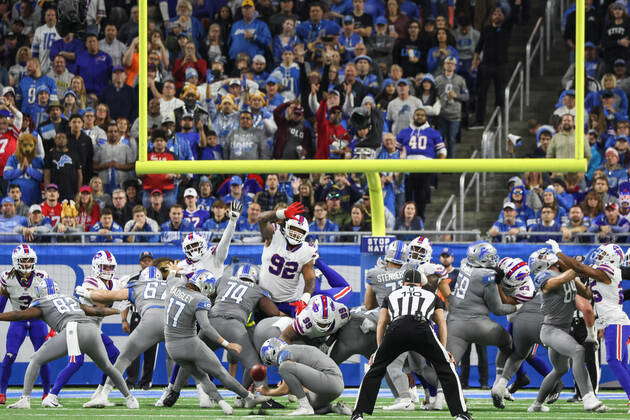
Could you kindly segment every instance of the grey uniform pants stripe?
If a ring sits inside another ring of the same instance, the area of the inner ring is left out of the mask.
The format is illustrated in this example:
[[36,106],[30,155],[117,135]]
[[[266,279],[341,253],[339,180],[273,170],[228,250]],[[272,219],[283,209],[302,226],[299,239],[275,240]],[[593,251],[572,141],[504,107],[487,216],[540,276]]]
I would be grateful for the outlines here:
[[540,340],[549,350],[549,357],[553,367],[552,371],[544,378],[538,393],[537,400],[542,403],[551,392],[555,386],[557,381],[569,370],[569,360],[571,360],[573,368],[572,368],[575,381],[584,395],[594,391],[585,364],[585,349],[569,333],[569,325],[564,329],[558,327],[547,325],[543,325],[540,332]]
[[[291,361],[286,361],[279,365],[278,372],[289,388],[290,392],[298,398],[302,398],[306,396],[314,410],[318,410],[328,406],[333,401],[341,395],[344,389],[343,377],[327,372],[323,372],[306,365]],[[304,391],[303,387],[308,388],[309,392]]]
[[540,334],[543,318],[542,314],[539,316],[518,316],[513,318],[512,327],[513,351],[506,362],[502,374],[503,378],[509,381],[519,368],[523,362],[530,354],[535,344],[543,344],[540,340]]
[[[143,315],[140,322],[132,332],[114,365],[119,372],[124,372],[129,366],[135,360],[143,353],[154,345],[164,341],[164,310],[159,308],[147,309]],[[111,385],[112,379],[108,378],[106,384]]]
[[[217,379],[228,389],[234,392],[243,398],[249,395],[248,391],[235,379],[231,376],[223,366],[215,354],[200,338],[196,337],[176,339],[166,339],[166,350],[176,363],[177,363],[184,369],[190,372],[194,375],[195,369],[207,374]],[[212,393],[212,389],[204,390],[208,394]]]
[[[127,385],[121,373],[115,369],[108,358],[107,352],[101,338],[101,334],[95,323],[77,323],[77,333],[79,345],[81,353],[88,355],[101,370],[112,379],[117,389],[126,397],[130,395]],[[35,380],[42,365],[67,355],[66,329],[65,329],[47,341],[32,357],[27,368],[24,380],[23,391],[23,395],[30,396]]]

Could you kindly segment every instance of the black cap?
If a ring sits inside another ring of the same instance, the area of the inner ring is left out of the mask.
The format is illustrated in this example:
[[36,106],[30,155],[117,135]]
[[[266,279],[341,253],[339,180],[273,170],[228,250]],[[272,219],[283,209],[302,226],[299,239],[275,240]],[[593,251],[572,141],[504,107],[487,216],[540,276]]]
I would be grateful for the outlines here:
[[420,272],[414,269],[407,269],[404,274],[403,283],[412,283],[420,285],[423,283],[422,276]]
[[153,259],[154,258],[151,252],[147,251],[145,251],[140,254],[139,261],[141,261],[145,258],[149,258]]

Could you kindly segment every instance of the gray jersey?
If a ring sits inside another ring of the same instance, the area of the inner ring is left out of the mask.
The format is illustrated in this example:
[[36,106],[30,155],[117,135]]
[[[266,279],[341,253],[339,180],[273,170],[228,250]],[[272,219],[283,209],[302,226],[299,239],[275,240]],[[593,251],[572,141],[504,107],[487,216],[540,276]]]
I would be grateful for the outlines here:
[[543,300],[542,295],[543,295],[542,291],[538,290],[532,299],[522,304],[522,305],[515,315],[520,316],[532,315],[539,316],[541,315],[541,308]]
[[244,281],[234,278],[223,279],[218,283],[215,305],[211,311],[211,316],[237,319],[245,323],[260,299],[264,296],[269,296],[269,293],[265,291],[259,286],[252,282]]
[[173,339],[188,338],[197,336],[196,325],[196,312],[200,310],[207,311],[211,311],[211,304],[209,299],[198,292],[189,289],[183,286],[175,286],[168,290],[165,302],[167,308],[165,312],[165,327],[164,331],[166,340]]
[[404,266],[400,268],[388,268],[384,266],[382,267],[375,267],[366,271],[366,283],[370,285],[374,291],[378,307],[380,307],[387,296],[393,291],[401,287],[405,269]]
[[44,279],[48,277],[46,272],[39,270],[33,270],[26,279],[19,278],[17,270],[12,269],[4,271],[0,275],[0,285],[6,292],[11,303],[13,310],[23,310],[28,308],[34,298],[34,286],[40,279]]
[[466,258],[462,262],[458,276],[456,286],[449,298],[449,319],[468,319],[480,317],[487,317],[490,311],[486,302],[486,296],[490,289],[496,289],[494,282],[495,271],[490,269],[474,267],[468,264]]
[[[575,303],[575,298],[577,294],[577,290],[575,284],[575,279],[563,284],[562,286],[543,294],[542,299],[542,311],[544,315],[543,324],[555,326],[561,328],[569,328],[573,318],[573,314],[576,308]],[[535,283],[542,288],[548,280],[558,275],[559,273],[546,270],[536,275]]]
[[48,324],[50,328],[58,332],[62,331],[69,321],[85,322],[89,322],[89,318],[85,314],[81,308],[79,302],[76,298],[59,294],[54,294],[43,298],[34,300],[30,306],[39,308],[42,312],[41,318]]
[[132,276],[127,284],[128,292],[128,300],[135,306],[135,310],[142,316],[147,309],[155,307],[164,308],[164,300],[166,296],[168,285],[166,281],[143,281],[139,280],[139,276]]
[[341,371],[338,365],[328,356],[318,349],[308,345],[292,344],[285,347],[278,356],[278,360],[279,364],[287,360],[306,365],[318,371],[337,376],[342,377]]

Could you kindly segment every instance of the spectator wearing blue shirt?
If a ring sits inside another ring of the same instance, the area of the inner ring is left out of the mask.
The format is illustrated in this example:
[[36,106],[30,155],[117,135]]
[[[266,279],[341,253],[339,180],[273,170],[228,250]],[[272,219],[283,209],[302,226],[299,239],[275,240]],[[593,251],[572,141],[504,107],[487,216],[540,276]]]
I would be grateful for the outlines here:
[[561,225],[555,220],[556,214],[557,213],[554,207],[548,206],[543,206],[540,211],[540,221],[529,227],[528,232],[552,232],[556,234],[542,235],[529,235],[529,242],[543,243],[550,239],[558,241],[560,240]]
[[254,199],[248,194],[244,194],[243,189],[244,184],[242,179],[239,175],[235,175],[230,178],[229,187],[230,193],[225,195],[221,198],[222,202],[227,205],[236,200],[240,200],[242,203],[245,211],[249,205]]
[[575,201],[573,195],[567,192],[566,189],[567,188],[566,183],[561,177],[551,179],[551,184],[555,191],[555,196],[558,204],[567,212],[574,205]]
[[42,158],[35,157],[36,145],[36,139],[30,134],[25,133],[19,136],[16,152],[9,157],[3,171],[3,178],[5,182],[19,186],[22,193],[22,200],[28,205],[41,202],[41,195],[40,184],[43,180],[43,175],[44,163]]
[[229,39],[229,57],[234,60],[239,53],[245,53],[251,58],[257,55],[264,55],[266,51],[271,45],[271,33],[266,23],[261,20],[255,18],[256,11],[253,0],[243,0],[241,10],[243,15],[243,19],[234,23],[231,29]]
[[97,234],[90,236],[90,242],[103,243],[122,243],[123,241],[122,236],[114,234],[115,233],[123,232],[123,228],[118,223],[114,222],[112,209],[108,208],[104,208],[101,212],[99,222],[95,223],[90,229],[89,231]]
[[310,235],[309,236],[309,240],[314,240],[316,239],[320,242],[336,242],[337,240],[335,235],[313,235],[314,232],[339,232],[339,226],[327,218],[327,208],[326,204],[322,202],[317,202],[314,207],[314,217],[309,226]]
[[284,95],[294,99],[299,97],[301,93],[300,77],[301,78],[300,66],[294,62],[294,52],[291,46],[285,46],[282,52],[282,60],[279,66],[274,69],[271,73],[271,76],[280,81],[280,88]]
[[76,58],[79,53],[84,50],[84,44],[79,39],[75,38],[74,34],[71,32],[64,37],[53,42],[50,49],[50,58],[52,63],[56,56],[61,54],[66,59],[66,66],[69,72],[74,74],[76,71]]
[[0,227],[0,242],[21,242],[22,238],[21,235],[7,235],[4,233],[14,233],[18,227],[26,223],[26,218],[23,216],[16,215],[16,208],[14,200],[10,197],[5,197],[0,202],[1,206]]
[[[555,215],[558,225],[561,225],[567,221],[567,212],[564,207],[561,206],[556,196],[556,191],[552,185],[546,187],[543,193],[542,198],[543,206],[549,206],[553,207],[556,211],[556,215]],[[541,221],[540,220],[540,210],[536,214],[537,222]]]
[[160,237],[159,233],[159,227],[156,221],[147,217],[147,211],[142,205],[135,205],[132,211],[133,219],[128,221],[124,226],[124,232],[141,232],[156,233],[156,235],[140,235],[136,236],[130,235],[125,238],[126,242],[133,243],[150,243],[159,242]]
[[51,232],[52,230],[51,220],[47,217],[43,217],[42,209],[39,204],[30,205],[28,217],[22,221],[19,226],[16,226],[15,232],[21,234],[24,242],[33,242],[46,243],[51,242],[51,236],[40,236],[43,234]]
[[273,40],[272,50],[274,63],[279,64],[282,60],[282,53],[286,47],[290,47],[292,51],[297,44],[301,44],[302,42],[300,38],[295,34],[296,20],[289,16],[282,24],[282,32],[274,37]]
[[[414,202],[407,202],[403,206],[399,216],[397,218],[394,230],[399,231],[417,231],[424,230],[424,224],[422,219],[418,217],[416,207]],[[415,234],[411,234],[409,235],[399,235],[397,239],[408,241],[413,239],[419,235]]]
[[354,50],[358,44],[363,43],[363,39],[355,30],[355,26],[354,17],[351,15],[346,15],[343,19],[343,26],[338,41],[339,45],[343,48],[343,61],[345,62],[354,60],[355,56]]
[[608,202],[604,208],[604,215],[601,215],[595,218],[589,228],[589,232],[596,233],[599,241],[603,243],[608,242],[613,242],[622,243],[626,241],[626,236],[618,236],[613,234],[627,233],[630,229],[630,222],[619,214],[619,208],[617,203],[613,202]]
[[627,178],[628,174],[627,170],[621,166],[619,161],[620,157],[619,153],[614,147],[609,147],[605,152],[605,160],[602,167],[600,169],[604,171],[609,183],[610,190],[616,191],[621,180]]
[[444,28],[440,28],[436,32],[437,45],[429,50],[427,54],[427,68],[429,72],[437,76],[437,75],[441,74],[444,60],[448,57],[455,57],[458,61],[459,57],[459,54],[456,48],[449,44],[449,35],[448,30]]
[[318,2],[314,2],[309,5],[309,19],[301,23],[297,26],[296,32],[303,42],[307,44],[317,41],[327,33],[333,33],[338,34],[340,30],[339,25],[332,21],[323,19],[324,12],[324,8],[322,4]]
[[181,242],[182,233],[191,232],[195,230],[191,223],[183,219],[183,206],[179,204],[171,206],[169,213],[169,220],[161,225],[160,228],[162,232],[160,242],[167,243],[177,244]]
[[260,233],[260,226],[258,222],[258,218],[261,212],[261,208],[259,204],[253,201],[247,209],[247,214],[245,218],[242,217],[237,221],[236,232],[247,232],[252,234],[245,236],[240,236],[241,241],[244,243],[262,243],[262,237]]
[[213,239],[217,239],[221,236],[220,234],[227,226],[229,219],[227,215],[228,209],[228,205],[224,201],[220,200],[216,200],[213,204],[211,210],[213,215],[205,221],[202,226],[200,230],[205,232],[209,232],[218,233],[217,235],[213,235]]
[[506,202],[503,206],[503,220],[500,219],[495,222],[488,232],[489,236],[493,237],[493,242],[502,242],[500,241],[511,242],[522,241],[522,239],[516,236],[527,231],[524,223],[516,218],[516,207],[514,203],[510,202]]
[[216,199],[212,194],[213,184],[207,176],[202,176],[199,180],[199,195],[197,203],[198,207],[210,213],[212,205]]
[[92,34],[88,34],[85,41],[86,49],[78,54],[77,59],[76,74],[84,78],[86,92],[93,93],[100,97],[105,88],[108,86],[111,77],[113,66],[111,57],[107,53],[100,51],[97,35]]
[[37,100],[37,89],[41,86],[46,86],[51,94],[57,95],[56,82],[48,76],[43,75],[39,59],[35,58],[31,58],[27,61],[26,68],[26,72],[20,81],[17,93],[17,100],[20,104],[20,110],[24,113],[28,113],[29,106],[36,104]]
[[524,186],[518,185],[512,188],[507,200],[515,204],[515,208],[517,213],[516,218],[520,221],[526,226],[530,226],[536,222],[536,215],[533,209],[526,205],[526,194],[527,192]]
[[206,220],[211,216],[206,210],[198,208],[197,204],[198,196],[197,191],[193,188],[187,188],[184,193],[185,208],[184,211],[184,219],[190,222],[194,226],[195,230],[199,230],[203,225]]

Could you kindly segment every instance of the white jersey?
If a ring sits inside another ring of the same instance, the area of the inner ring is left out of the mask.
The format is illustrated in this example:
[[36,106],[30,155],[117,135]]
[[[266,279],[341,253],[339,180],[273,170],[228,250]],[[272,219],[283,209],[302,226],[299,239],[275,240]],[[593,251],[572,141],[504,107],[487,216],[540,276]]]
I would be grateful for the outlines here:
[[603,271],[611,280],[611,284],[605,284],[590,278],[590,285],[593,295],[594,304],[597,315],[596,326],[600,329],[612,324],[617,325],[630,325],[630,321],[627,314],[623,311],[623,290],[621,284],[621,270],[617,267],[606,264],[594,265],[595,269]]
[[[334,313],[334,322],[332,327],[328,332],[323,332],[316,328],[314,328],[313,319],[313,313],[314,309],[312,305],[313,301],[312,298],[307,307],[297,315],[293,322],[293,328],[295,332],[304,337],[312,339],[328,336],[334,334],[350,320],[350,313],[348,309],[344,304],[331,300],[331,306]],[[321,308],[318,308],[318,310],[325,310]]]
[[531,276],[528,276],[524,284],[512,290],[506,290],[505,286],[503,289],[506,295],[510,296],[517,300],[519,304],[522,304],[532,300],[535,295],[536,290]]
[[316,249],[307,243],[303,243],[296,249],[292,250],[288,250],[289,244],[277,225],[270,244],[263,249],[261,269],[259,285],[270,293],[271,299],[275,302],[290,302],[298,300],[303,293],[303,288],[299,288],[300,276],[303,266],[312,261],[315,257],[317,253]]
[[37,280],[47,278],[48,274],[41,270],[33,270],[27,279],[20,279],[17,274],[17,270],[12,269],[4,271],[0,275],[0,285],[7,293],[13,309],[14,311],[27,309],[35,298],[34,289]]
[[[82,285],[85,289],[90,290],[116,290],[121,288],[121,283],[119,279],[115,277],[108,281],[105,281],[96,277],[90,276],[84,278]],[[80,303],[89,306],[95,306],[92,301],[83,297],[79,298]],[[90,320],[92,320],[100,327],[103,317],[89,317]],[[113,306],[113,304],[108,304],[109,307]]]
[[32,49],[34,56],[38,57],[41,64],[42,73],[45,74],[49,71],[51,62],[50,59],[50,53],[53,42],[61,38],[60,37],[54,25],[52,28],[45,24],[38,27],[35,31],[32,44]]

